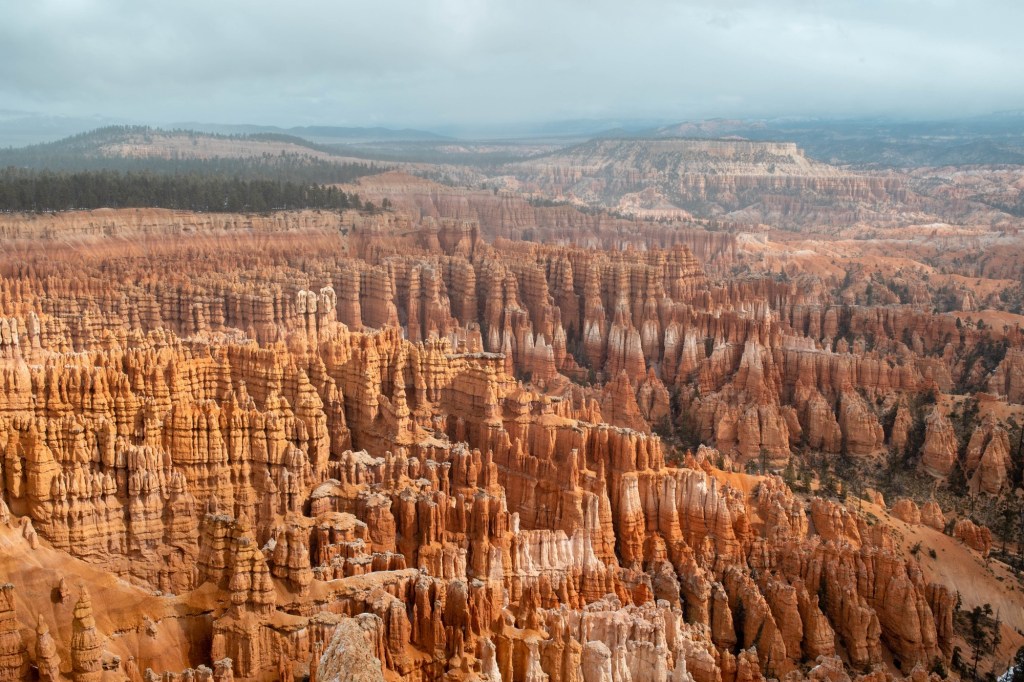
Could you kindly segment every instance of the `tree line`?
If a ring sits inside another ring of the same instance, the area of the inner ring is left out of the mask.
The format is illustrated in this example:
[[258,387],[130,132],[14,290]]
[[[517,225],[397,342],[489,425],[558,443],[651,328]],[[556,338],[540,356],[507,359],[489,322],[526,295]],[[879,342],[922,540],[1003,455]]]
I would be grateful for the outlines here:
[[350,162],[338,163],[301,154],[264,155],[244,158],[215,157],[209,158],[174,157],[166,158],[77,155],[61,152],[49,154],[16,150],[0,150],[0,167],[15,167],[27,170],[73,172],[108,170],[129,173],[146,173],[180,175],[197,175],[285,181],[349,184],[361,177],[382,172],[389,167],[371,163]]
[[44,212],[106,208],[160,208],[206,212],[260,212],[301,209],[358,209],[377,210],[371,203],[364,204],[356,194],[348,193],[328,185],[268,179],[247,179],[198,174],[167,174],[148,172],[123,172],[107,170],[72,172],[33,171],[8,167],[0,172],[0,212]]

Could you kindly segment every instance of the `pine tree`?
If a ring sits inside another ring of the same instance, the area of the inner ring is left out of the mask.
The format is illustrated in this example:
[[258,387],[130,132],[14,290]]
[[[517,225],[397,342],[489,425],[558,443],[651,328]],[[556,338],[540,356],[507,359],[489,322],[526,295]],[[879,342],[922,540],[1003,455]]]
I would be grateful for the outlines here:
[[991,620],[992,610],[991,605],[987,603],[982,606],[976,606],[967,614],[968,628],[964,638],[971,649],[973,659],[972,676],[976,681],[978,677],[977,671],[980,659],[983,652],[992,650],[997,645],[1000,638],[998,631],[1000,625],[998,620]]
[[1012,671],[1009,682],[1024,682],[1024,645],[1017,650],[1015,657],[1014,657]]

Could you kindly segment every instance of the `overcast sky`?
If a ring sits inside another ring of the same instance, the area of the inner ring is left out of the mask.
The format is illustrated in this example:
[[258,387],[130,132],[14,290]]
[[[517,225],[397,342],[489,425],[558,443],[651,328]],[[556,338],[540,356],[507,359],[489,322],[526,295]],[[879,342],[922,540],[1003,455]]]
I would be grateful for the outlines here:
[[0,109],[70,116],[103,116],[151,122],[195,121],[228,123],[429,126],[445,124],[515,123],[580,118],[659,118],[673,120],[722,116],[832,115],[882,114],[930,118],[1024,108],[1024,3],[1019,0],[510,0],[273,0],[10,0],[0,8]]

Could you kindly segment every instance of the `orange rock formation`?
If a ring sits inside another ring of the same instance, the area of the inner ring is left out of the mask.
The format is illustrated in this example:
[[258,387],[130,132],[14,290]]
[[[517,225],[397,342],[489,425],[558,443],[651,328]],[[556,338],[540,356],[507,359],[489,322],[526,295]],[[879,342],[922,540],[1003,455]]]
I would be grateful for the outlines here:
[[[890,528],[851,508],[816,496],[806,503],[776,476],[751,476],[715,468],[725,462],[785,464],[800,444],[863,462],[907,439],[910,397],[940,384],[957,358],[916,353],[900,341],[910,327],[935,348],[943,336],[909,313],[852,310],[811,300],[817,294],[766,279],[713,284],[691,249],[681,243],[622,252],[482,237],[479,224],[386,215],[345,217],[346,235],[331,220],[288,234],[257,226],[251,236],[229,227],[191,240],[157,228],[146,239],[100,240],[76,248],[24,243],[0,264],[0,453],[5,537],[32,556],[66,558],[69,574],[117,576],[124,604],[101,604],[84,585],[43,619],[38,608],[49,593],[18,602],[10,585],[0,595],[0,676],[19,680],[33,664],[43,679],[56,679],[62,664],[75,680],[101,680],[106,672],[140,680],[140,668],[200,680],[312,679],[741,681],[869,671],[892,655],[907,670],[951,657],[955,593],[898,551]],[[1007,482],[1006,433],[995,423],[979,427],[968,449],[967,470],[980,491],[999,492]],[[947,417],[936,409],[928,418],[922,467],[945,475],[957,453]],[[683,410],[707,446],[682,458],[655,433]],[[981,552],[992,545],[987,532],[962,519],[954,534]],[[931,525],[942,512],[899,501],[894,516]],[[855,352],[848,346],[870,336],[874,349]],[[882,427],[890,408],[899,427]]]

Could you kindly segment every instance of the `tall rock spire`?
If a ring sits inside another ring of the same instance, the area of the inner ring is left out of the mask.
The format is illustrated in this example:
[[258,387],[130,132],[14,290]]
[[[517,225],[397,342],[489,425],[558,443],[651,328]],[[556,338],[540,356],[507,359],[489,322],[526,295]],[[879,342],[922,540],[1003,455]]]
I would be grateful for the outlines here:
[[102,676],[101,659],[102,640],[93,617],[91,599],[88,591],[83,584],[80,598],[75,606],[70,649],[72,664],[72,677],[75,682],[99,682]]

